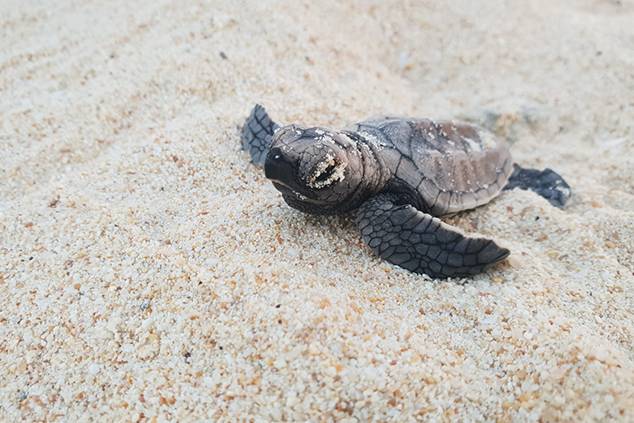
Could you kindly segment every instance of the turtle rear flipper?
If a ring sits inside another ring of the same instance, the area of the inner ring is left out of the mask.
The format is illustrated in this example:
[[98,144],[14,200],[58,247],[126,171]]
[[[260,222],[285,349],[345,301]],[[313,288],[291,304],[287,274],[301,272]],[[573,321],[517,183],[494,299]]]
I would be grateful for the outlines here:
[[508,190],[516,188],[533,191],[547,200],[556,207],[563,208],[571,196],[571,188],[561,176],[550,168],[547,168],[542,171],[534,169],[523,168],[515,163],[513,172],[503,190]]
[[453,227],[444,223],[438,219],[422,212],[408,204],[398,205],[398,195],[390,194],[381,194],[366,201],[359,209],[357,220],[363,239],[381,258],[415,273],[423,273],[435,278],[443,278],[478,274],[488,267],[505,259],[511,253],[508,249],[500,247],[492,240],[466,236]]
[[246,121],[242,129],[242,149],[249,152],[253,163],[259,167],[263,167],[266,157],[271,145],[273,133],[280,126],[271,120],[263,106],[256,104]]

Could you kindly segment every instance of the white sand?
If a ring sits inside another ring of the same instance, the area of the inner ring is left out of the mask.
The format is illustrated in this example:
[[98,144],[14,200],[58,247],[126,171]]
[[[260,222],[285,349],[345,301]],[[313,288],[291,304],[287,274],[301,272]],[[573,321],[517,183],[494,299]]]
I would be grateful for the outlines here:
[[[551,421],[634,420],[634,1],[626,0],[396,2],[265,2],[255,1],[170,2],[84,1],[32,2],[4,0],[0,8],[0,420],[149,420],[254,417],[258,420],[394,419]],[[514,191],[475,211],[450,219],[464,230],[490,236],[513,251],[509,262],[469,281],[432,281],[379,261],[362,243],[350,218],[310,218],[290,209],[239,148],[238,127],[256,101],[263,102],[277,121],[340,126],[381,113],[478,120],[510,139],[516,160],[525,165],[556,168],[572,185],[576,195],[568,208],[559,211],[532,193]]]

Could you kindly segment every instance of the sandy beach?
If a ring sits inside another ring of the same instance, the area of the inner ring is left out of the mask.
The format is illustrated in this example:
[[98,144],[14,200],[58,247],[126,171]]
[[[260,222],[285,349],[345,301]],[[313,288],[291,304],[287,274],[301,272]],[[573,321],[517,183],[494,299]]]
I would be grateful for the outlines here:
[[[634,421],[634,0],[488,1],[207,1],[1,1],[0,10],[0,421],[443,421]],[[556,169],[572,186],[574,195],[566,209],[558,209],[530,191],[508,191],[484,207],[446,219],[463,230],[492,238],[513,252],[507,262],[471,279],[432,280],[381,261],[363,244],[351,217],[311,217],[291,209],[240,148],[240,127],[256,101],[264,105],[277,122],[340,127],[380,114],[463,119],[485,126],[510,142],[515,160],[525,166]]]

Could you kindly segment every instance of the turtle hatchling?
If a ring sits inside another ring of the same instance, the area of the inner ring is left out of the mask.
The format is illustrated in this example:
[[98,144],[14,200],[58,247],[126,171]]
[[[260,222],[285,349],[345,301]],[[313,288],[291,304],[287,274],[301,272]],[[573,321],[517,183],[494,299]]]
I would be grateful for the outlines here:
[[306,213],[331,215],[356,211],[356,219],[362,238],[379,257],[410,271],[440,278],[474,275],[509,256],[510,251],[489,239],[466,235],[456,228],[440,221],[439,217],[475,208],[489,202],[505,190],[516,188],[532,190],[557,207],[563,207],[571,194],[570,188],[560,175],[550,169],[542,170],[526,169],[514,164],[507,144],[485,129],[463,122],[394,117],[373,118],[359,123],[346,130],[332,130],[318,127],[304,128],[296,125],[280,126],[271,119],[261,105],[255,105],[242,130],[242,147],[249,152],[253,163],[264,168],[265,174],[289,206]]

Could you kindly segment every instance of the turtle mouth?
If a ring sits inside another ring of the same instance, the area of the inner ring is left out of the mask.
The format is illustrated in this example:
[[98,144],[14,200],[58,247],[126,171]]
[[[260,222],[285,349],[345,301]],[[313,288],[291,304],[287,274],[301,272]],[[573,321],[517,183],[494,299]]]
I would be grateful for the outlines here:
[[319,201],[313,198],[313,194],[301,184],[297,172],[297,166],[290,160],[286,156],[281,148],[275,147],[268,154],[265,163],[265,176],[272,182],[276,189],[284,194],[292,196],[303,202],[318,203]]
[[311,203],[316,204],[320,204],[322,203],[318,200],[308,197],[295,189],[293,187],[282,181],[274,179],[270,179],[276,189],[284,195],[290,195],[298,199],[303,202]]

